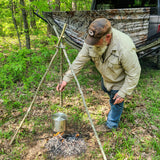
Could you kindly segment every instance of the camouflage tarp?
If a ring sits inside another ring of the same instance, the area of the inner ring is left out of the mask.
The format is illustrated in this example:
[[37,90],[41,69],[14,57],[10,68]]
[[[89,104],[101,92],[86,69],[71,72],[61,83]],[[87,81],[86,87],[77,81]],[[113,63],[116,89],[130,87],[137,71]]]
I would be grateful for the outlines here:
[[95,19],[100,17],[104,17],[110,20],[114,28],[118,29],[127,34],[132,38],[136,46],[142,45],[147,39],[149,22],[150,8],[129,8],[127,9],[111,9],[95,11],[77,11],[57,12],[43,12],[44,17],[45,17],[49,24],[54,25],[55,25],[59,32],[62,30],[64,23],[67,23],[67,27],[65,32],[66,36],[65,38],[69,44],[70,44],[76,48],[80,49],[82,46],[85,38],[87,34],[87,29],[90,23]]

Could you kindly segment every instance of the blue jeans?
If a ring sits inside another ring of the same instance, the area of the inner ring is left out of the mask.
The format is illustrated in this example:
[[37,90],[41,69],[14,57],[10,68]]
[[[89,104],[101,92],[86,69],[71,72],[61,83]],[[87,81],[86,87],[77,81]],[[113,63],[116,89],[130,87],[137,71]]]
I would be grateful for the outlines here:
[[120,119],[124,106],[124,102],[123,102],[119,104],[114,105],[114,101],[116,100],[113,100],[114,95],[118,92],[118,90],[114,90],[108,91],[107,90],[104,85],[103,80],[103,79],[102,77],[101,84],[102,90],[107,93],[108,93],[109,97],[110,97],[110,101],[111,109],[108,115],[107,119],[106,126],[111,129],[113,128],[117,128],[118,126],[118,122],[119,124]]

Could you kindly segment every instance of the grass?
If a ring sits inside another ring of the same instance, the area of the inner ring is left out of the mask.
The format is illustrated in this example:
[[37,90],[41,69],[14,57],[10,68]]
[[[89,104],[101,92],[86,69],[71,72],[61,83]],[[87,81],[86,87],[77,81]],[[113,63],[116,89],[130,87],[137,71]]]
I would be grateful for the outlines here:
[[[16,43],[12,44],[9,38],[9,50],[5,50],[6,44],[2,43],[0,57],[0,73],[0,106],[1,104],[0,113],[0,159],[21,159],[25,156],[29,156],[30,159],[46,159],[42,143],[53,134],[52,127],[52,114],[59,111],[68,114],[68,127],[71,132],[80,132],[86,140],[86,141],[89,146],[86,154],[76,159],[103,159],[86,114],[80,94],[74,80],[69,83],[63,93],[64,105],[60,107],[59,93],[54,90],[59,80],[59,55],[55,60],[38,94],[37,99],[29,115],[26,119],[12,147],[7,145],[11,139],[16,129],[26,112],[35,93],[37,86],[47,67],[51,57],[54,53],[53,44],[54,38],[50,39],[40,38],[33,40],[34,46],[32,50],[28,50],[24,49],[20,51],[16,51]],[[160,89],[160,80],[159,71],[150,65],[154,63],[147,59],[141,61],[142,69],[141,77],[138,85],[131,96],[127,96],[125,100],[125,105],[118,131],[108,132],[98,132],[104,150],[108,159],[117,160],[122,160],[126,159],[131,160],[144,160],[148,158],[155,160],[160,159],[160,136],[159,132],[160,126],[160,117],[159,119],[160,111],[160,99],[159,95]],[[95,68],[93,62],[88,62],[80,72],[78,78],[85,97],[86,102],[95,126],[101,126],[106,120],[105,110],[109,109],[109,97],[100,89],[100,81],[101,77]],[[68,46],[66,48],[71,61],[73,61],[78,52]],[[64,72],[67,70],[68,66],[65,59],[64,62]],[[34,148],[38,149],[33,154],[29,154]],[[15,46],[11,49],[11,45]]]

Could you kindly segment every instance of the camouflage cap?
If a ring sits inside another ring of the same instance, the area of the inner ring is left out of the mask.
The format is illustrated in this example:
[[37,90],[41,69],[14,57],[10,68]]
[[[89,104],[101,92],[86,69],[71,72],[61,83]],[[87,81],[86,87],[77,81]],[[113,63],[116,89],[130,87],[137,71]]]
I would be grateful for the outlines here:
[[98,43],[99,40],[111,30],[111,25],[110,21],[105,18],[98,18],[94,20],[90,25],[88,29],[88,34],[85,40],[85,44],[86,43],[90,45],[96,45],[94,44]]

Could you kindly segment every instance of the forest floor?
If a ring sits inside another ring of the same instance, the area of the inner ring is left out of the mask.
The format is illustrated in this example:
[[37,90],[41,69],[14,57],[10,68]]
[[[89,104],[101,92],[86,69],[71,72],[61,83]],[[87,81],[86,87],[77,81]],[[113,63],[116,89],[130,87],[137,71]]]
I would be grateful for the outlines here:
[[[22,86],[20,82],[15,87],[10,90],[6,90],[3,94],[7,95],[12,101],[5,102],[4,97],[0,98],[0,160],[43,160],[48,159],[48,157],[45,146],[48,140],[54,136],[52,115],[57,112],[62,112],[68,115],[67,126],[67,133],[79,133],[85,141],[87,148],[86,152],[79,156],[75,157],[62,157],[56,159],[66,159],[70,160],[74,159],[87,160],[92,160],[103,159],[101,152],[84,107],[81,96],[74,80],[71,81],[66,88],[63,94],[63,107],[60,106],[60,98],[59,94],[55,89],[58,82],[58,77],[56,81],[46,80],[39,92],[36,100],[33,106],[12,145],[10,147],[9,143],[25,114],[30,104],[35,93],[35,88],[23,93],[21,91]],[[110,108],[108,95],[101,90],[100,83],[101,78],[94,66],[90,61],[79,74],[78,77],[85,99],[87,106],[106,155],[107,159],[112,160],[156,160],[160,159],[160,120],[159,115],[160,99],[159,95],[160,91],[160,72],[156,68],[152,67],[150,62],[146,64],[142,63],[142,71],[140,80],[138,85],[131,96],[127,96],[125,99],[125,104],[118,130],[114,130],[111,132],[104,131],[102,126],[106,122],[108,113]],[[16,107],[18,102],[19,101],[23,101],[24,106]],[[15,105],[9,109],[5,106],[13,104]],[[49,74],[50,74],[55,71],[52,70]],[[56,74],[59,76],[58,71]]]

